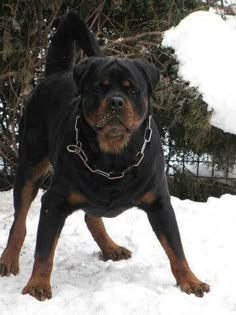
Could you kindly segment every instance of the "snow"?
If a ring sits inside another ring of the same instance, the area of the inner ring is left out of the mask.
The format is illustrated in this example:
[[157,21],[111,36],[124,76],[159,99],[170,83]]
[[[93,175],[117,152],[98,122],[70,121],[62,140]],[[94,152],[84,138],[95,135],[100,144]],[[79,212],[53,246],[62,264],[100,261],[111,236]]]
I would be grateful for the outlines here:
[[[223,0],[224,7],[225,6],[236,4],[236,1],[234,0]],[[219,0],[216,4],[219,4],[217,5],[221,6],[221,2],[223,1]],[[204,2],[206,2],[205,0]]]
[[[131,260],[116,262],[104,262],[99,259],[99,251],[85,225],[83,211],[74,212],[67,220],[57,248],[52,278],[53,299],[41,303],[28,295],[23,296],[20,292],[28,280],[31,273],[40,205],[40,196],[37,197],[29,213],[27,224],[28,233],[23,248],[20,263],[21,270],[18,276],[4,277],[0,279],[0,305],[1,315],[33,315],[49,314],[54,315],[74,314],[97,315],[133,315],[186,315],[197,315],[202,314],[227,315],[236,313],[235,284],[235,276],[236,254],[235,250],[236,228],[236,213],[235,208],[236,196],[224,195],[219,199],[210,197],[206,203],[198,203],[187,200],[182,201],[172,196],[172,199],[179,225],[186,254],[190,265],[197,276],[211,285],[211,292],[201,298],[183,293],[176,287],[174,278],[171,273],[168,260],[154,234],[144,213],[137,209],[131,209],[116,218],[104,220],[107,228],[114,240],[132,250],[133,254]],[[4,249],[13,217],[12,192],[1,192],[0,217],[0,251]]]
[[181,21],[176,27],[166,31],[163,40],[162,45],[166,47],[172,47],[175,51],[176,56],[179,63],[179,76],[185,80],[190,82],[190,85],[197,88],[202,95],[204,100],[208,105],[208,110],[213,110],[211,124],[227,132],[236,134],[236,91],[235,87],[236,77],[236,17],[231,17],[224,20],[212,10],[210,12],[200,11],[191,14]]
[[[233,4],[236,4],[236,1],[235,0],[225,0],[225,1],[223,1],[224,2],[224,5],[233,5]],[[220,1],[219,1],[220,2]],[[219,3],[220,4],[220,3]]]
[[[221,178],[226,180],[226,173],[223,171],[217,169],[217,167],[211,165],[206,163],[207,164],[200,164],[199,169],[197,163],[193,164],[188,163],[188,164],[185,165],[186,169],[196,176],[204,177],[208,177],[209,178],[214,176],[214,178]],[[235,181],[236,177],[236,167],[233,167],[233,168],[229,170],[227,178]]]

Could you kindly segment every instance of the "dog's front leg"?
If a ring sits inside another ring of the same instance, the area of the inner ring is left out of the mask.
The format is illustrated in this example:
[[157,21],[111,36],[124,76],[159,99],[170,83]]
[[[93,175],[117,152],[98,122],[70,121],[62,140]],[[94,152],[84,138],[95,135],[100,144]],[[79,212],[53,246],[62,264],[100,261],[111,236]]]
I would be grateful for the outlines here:
[[65,222],[68,213],[60,203],[61,202],[55,202],[55,200],[51,195],[48,199],[47,196],[42,201],[42,205],[38,229],[34,264],[32,273],[31,277],[29,281],[21,293],[25,294],[29,294],[41,301],[46,299],[50,299],[52,296],[50,281],[51,274],[53,266],[53,260],[56,247],[60,234]]
[[172,272],[177,282],[177,284],[181,289],[183,291],[189,294],[193,293],[194,294],[199,297],[203,296],[205,292],[209,292],[209,285],[200,281],[193,273],[189,267],[184,252],[176,219],[175,214],[173,208],[171,204],[169,194],[164,197],[160,197],[156,200],[152,201],[151,204],[145,206],[144,208],[147,213],[149,220],[154,231],[166,253],[169,259],[171,267]]

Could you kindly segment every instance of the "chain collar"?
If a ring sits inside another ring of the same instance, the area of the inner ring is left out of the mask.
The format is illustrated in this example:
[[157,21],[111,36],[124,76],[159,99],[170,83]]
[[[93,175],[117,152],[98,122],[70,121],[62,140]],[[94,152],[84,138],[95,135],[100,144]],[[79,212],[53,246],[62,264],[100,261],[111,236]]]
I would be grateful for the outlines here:
[[79,135],[78,122],[80,116],[76,116],[75,126],[76,140],[76,144],[72,144],[67,146],[67,150],[71,153],[74,153],[78,155],[84,164],[90,172],[98,174],[111,180],[114,180],[123,178],[129,171],[135,167],[138,167],[142,161],[144,157],[144,152],[147,145],[151,140],[152,135],[152,131],[151,124],[152,117],[153,116],[149,115],[148,120],[148,125],[145,130],[144,137],[144,142],[140,150],[136,155],[136,162],[128,167],[124,170],[119,173],[111,172],[105,172],[96,168],[94,165],[90,164],[90,163],[86,154],[82,148],[82,143],[79,139]]

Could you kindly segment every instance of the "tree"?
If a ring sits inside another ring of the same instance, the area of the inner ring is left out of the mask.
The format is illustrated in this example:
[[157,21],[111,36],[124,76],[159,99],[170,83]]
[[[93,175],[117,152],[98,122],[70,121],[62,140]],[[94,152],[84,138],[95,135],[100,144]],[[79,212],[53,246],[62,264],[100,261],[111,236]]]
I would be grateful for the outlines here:
[[[229,162],[235,161],[234,137],[210,127],[208,120],[210,113],[208,113],[200,95],[177,77],[177,64],[171,50],[163,49],[160,44],[163,32],[179,22],[184,17],[195,10],[208,7],[202,1],[186,0],[55,0],[48,1],[41,0],[2,0],[0,10],[0,151],[0,156],[4,167],[1,174],[8,180],[8,184],[12,185],[13,177],[17,163],[18,127],[19,119],[23,111],[25,100],[34,87],[44,77],[45,55],[52,35],[60,21],[63,14],[72,9],[78,10],[97,36],[100,44],[107,55],[133,58],[142,57],[154,63],[161,69],[162,78],[159,90],[156,95],[157,101],[154,102],[156,119],[160,129],[163,144],[169,148],[166,152],[167,162],[171,157],[185,154],[189,156],[201,156],[206,153],[211,155],[215,162],[224,167]],[[76,59],[77,63],[84,58],[83,54],[79,52]]]

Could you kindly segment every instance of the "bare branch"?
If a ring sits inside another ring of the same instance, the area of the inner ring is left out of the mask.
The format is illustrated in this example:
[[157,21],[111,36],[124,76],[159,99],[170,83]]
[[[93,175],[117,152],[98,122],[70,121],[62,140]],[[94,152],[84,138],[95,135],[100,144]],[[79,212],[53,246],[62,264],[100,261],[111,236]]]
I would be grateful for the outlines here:
[[16,71],[10,71],[4,74],[1,74],[0,77],[0,81],[7,79],[10,77],[15,75],[16,73]]

